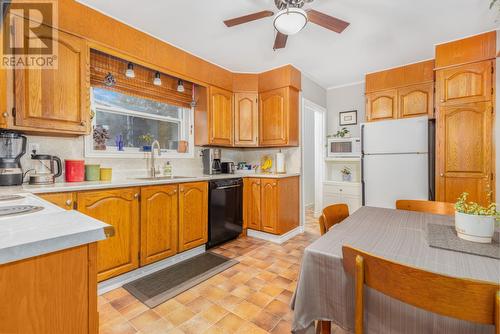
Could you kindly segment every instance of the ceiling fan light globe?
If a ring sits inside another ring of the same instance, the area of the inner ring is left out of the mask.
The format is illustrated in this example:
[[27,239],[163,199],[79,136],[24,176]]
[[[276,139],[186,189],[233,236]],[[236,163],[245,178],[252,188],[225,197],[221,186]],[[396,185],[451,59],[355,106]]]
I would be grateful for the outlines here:
[[293,35],[301,31],[306,25],[308,21],[307,14],[303,9],[299,8],[290,8],[281,10],[277,13],[274,19],[274,26],[276,30],[283,34],[288,35]]

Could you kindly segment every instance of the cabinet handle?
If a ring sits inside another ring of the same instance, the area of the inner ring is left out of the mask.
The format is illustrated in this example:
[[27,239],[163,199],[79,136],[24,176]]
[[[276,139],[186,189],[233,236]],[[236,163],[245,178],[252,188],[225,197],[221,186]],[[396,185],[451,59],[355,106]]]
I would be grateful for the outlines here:
[[80,125],[82,126],[86,126],[86,122],[85,121],[81,121]]
[[340,192],[344,191],[342,190],[344,189],[339,189]]
[[8,117],[8,113],[7,112],[3,112],[2,115],[5,119],[6,118]]
[[67,207],[71,206],[72,202],[73,201],[69,199],[65,201],[66,206],[69,206]]
[[440,173],[440,177],[443,177],[445,175],[442,173]]
[[441,99],[440,102],[443,103],[445,102],[445,99]]
[[137,198],[135,199],[139,198],[139,194],[137,193],[135,193],[134,196],[134,198]]

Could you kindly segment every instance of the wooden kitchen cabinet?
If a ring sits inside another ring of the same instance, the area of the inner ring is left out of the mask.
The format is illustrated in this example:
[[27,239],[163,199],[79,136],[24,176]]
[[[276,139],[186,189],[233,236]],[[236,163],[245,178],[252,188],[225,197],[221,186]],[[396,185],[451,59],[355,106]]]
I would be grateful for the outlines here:
[[259,146],[298,146],[298,90],[292,87],[284,87],[260,93],[259,100]]
[[209,118],[208,122],[209,128],[209,144],[214,145],[229,146],[233,146],[233,98],[231,92],[213,86],[209,88]]
[[462,192],[469,192],[469,200],[487,204],[487,193],[493,190],[492,177],[492,102],[479,102],[454,106],[441,107],[438,115],[436,136],[437,140],[436,163],[436,192],[438,201],[455,202]]
[[246,224],[249,229],[280,235],[284,234],[299,226],[299,176],[294,177],[276,178],[249,178],[244,180],[244,191],[245,195],[244,202]]
[[143,266],[174,255],[177,253],[178,245],[178,184],[172,185],[150,186],[141,188],[140,204],[141,210],[141,222],[140,265]]
[[71,210],[74,208],[75,198],[75,193],[71,192],[63,192],[61,193],[53,193],[37,194],[37,197],[38,196],[45,200],[62,208],[67,210]]
[[434,86],[432,82],[431,83],[427,83],[409,86],[403,88],[399,88],[398,91],[399,114],[398,118],[404,118],[420,116],[428,116],[432,119],[434,117],[433,112],[433,103],[434,99],[433,95]]
[[58,49],[56,69],[23,69],[19,68],[14,70],[14,103],[12,128],[32,132],[70,134],[79,135],[88,134],[90,130],[89,79],[89,50],[85,40],[70,34],[60,31],[53,38],[51,33],[52,28],[42,26],[45,30],[46,35],[37,36],[43,41],[50,43],[55,40]]
[[208,240],[208,182],[194,182],[192,183],[185,183],[179,184],[179,252],[185,251],[205,244]]
[[61,333],[84,334],[98,334],[99,319],[97,309],[97,297],[96,244],[92,243],[5,264],[0,265],[0,317],[0,333],[27,333],[50,334]]
[[436,71],[436,81],[437,101],[440,106],[446,106],[467,103],[487,101],[492,99],[493,92],[492,88],[493,82],[494,64],[494,60],[481,61],[483,62],[472,63],[454,67],[441,69]]
[[97,260],[98,282],[138,268],[139,264],[139,196],[140,188],[132,188],[125,188],[79,192],[77,195],[77,205],[78,211],[104,222],[113,226],[115,231],[115,235],[105,240],[98,242],[98,256]]
[[397,102],[398,94],[396,89],[393,89],[380,92],[370,93],[366,95],[366,117],[367,121],[376,121],[381,120],[396,119],[398,115],[398,104]]
[[259,130],[258,117],[258,93],[235,93],[234,96],[234,146],[241,147],[253,147],[258,146],[258,134]]
[[244,197],[243,201],[244,223],[244,229],[248,228],[256,230],[261,230],[261,178],[244,178]]

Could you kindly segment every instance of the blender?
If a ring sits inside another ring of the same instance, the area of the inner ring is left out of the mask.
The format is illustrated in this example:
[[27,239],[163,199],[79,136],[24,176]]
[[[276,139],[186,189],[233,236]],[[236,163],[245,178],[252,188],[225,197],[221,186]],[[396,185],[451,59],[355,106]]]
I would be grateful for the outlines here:
[[0,131],[0,186],[4,186],[21,185],[23,181],[23,173],[20,158],[26,153],[26,148],[27,138],[19,133],[8,131]]

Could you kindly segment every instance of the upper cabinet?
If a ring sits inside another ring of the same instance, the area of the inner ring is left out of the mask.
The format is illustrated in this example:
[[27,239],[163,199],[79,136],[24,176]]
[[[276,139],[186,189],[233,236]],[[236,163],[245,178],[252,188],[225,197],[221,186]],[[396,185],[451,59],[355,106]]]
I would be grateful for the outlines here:
[[209,115],[208,123],[209,129],[209,144],[213,145],[228,146],[233,146],[233,116],[232,93],[223,89],[215,87],[209,87],[209,102],[210,100],[208,116]]
[[494,70],[494,65],[492,60],[483,61],[439,70],[436,73],[436,84],[439,95],[437,96],[439,104],[443,106],[448,105],[487,101],[491,99],[492,93],[492,78]]
[[[12,114],[12,128],[26,131],[69,134],[79,135],[88,133],[90,129],[89,84],[89,51],[85,40],[58,30],[55,38],[49,33],[45,36],[37,36],[48,44],[54,41],[57,45],[57,69],[26,69],[20,68],[14,70],[14,108]],[[22,36],[26,41],[30,36]]]
[[259,128],[260,132],[259,141],[260,146],[294,146],[298,145],[298,91],[292,87],[285,87],[260,93],[259,101]]
[[434,77],[433,73],[434,61],[431,60],[366,75],[366,120],[371,121],[395,119],[429,115],[430,118],[434,117],[433,113]]
[[259,117],[258,102],[258,93],[234,93],[234,133],[235,137],[234,141],[234,145],[238,147],[253,147],[258,146],[258,136],[259,128],[258,121]]
[[366,99],[366,113],[367,121],[373,121],[380,120],[393,119],[397,118],[397,90],[388,90],[386,91],[378,92],[367,94]]

